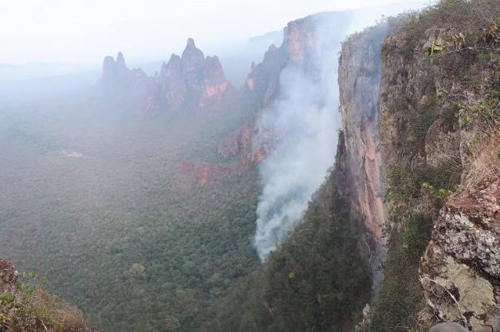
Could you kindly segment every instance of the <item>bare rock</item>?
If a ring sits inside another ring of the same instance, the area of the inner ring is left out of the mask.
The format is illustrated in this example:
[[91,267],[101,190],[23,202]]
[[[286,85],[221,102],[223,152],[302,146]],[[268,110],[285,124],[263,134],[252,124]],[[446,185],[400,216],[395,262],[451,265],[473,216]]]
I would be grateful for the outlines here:
[[440,213],[440,216],[435,225],[431,242],[421,260],[419,274],[426,298],[428,303],[442,319],[457,321],[467,321],[473,331],[499,331],[500,318],[498,314],[500,308],[498,294],[498,281],[500,277],[500,208],[497,203],[500,196],[499,179],[482,182],[477,187],[459,192],[451,197]]

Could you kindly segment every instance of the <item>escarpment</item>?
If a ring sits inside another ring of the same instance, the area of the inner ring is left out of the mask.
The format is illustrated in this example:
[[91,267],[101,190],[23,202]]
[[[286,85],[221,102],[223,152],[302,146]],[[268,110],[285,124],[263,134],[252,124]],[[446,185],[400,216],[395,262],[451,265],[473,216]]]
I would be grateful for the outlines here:
[[380,76],[380,58],[379,47],[387,32],[387,27],[382,25],[360,34],[356,34],[343,43],[339,67],[340,109],[342,117],[342,126],[345,137],[346,150],[348,165],[346,169],[349,179],[347,186],[351,201],[363,220],[362,238],[365,243],[363,247],[370,267],[374,290],[378,287],[383,277],[380,267],[385,257],[385,248],[386,240],[383,233],[383,228],[386,220],[383,199],[384,192],[383,175],[384,170],[380,150],[380,141],[378,131],[378,117],[377,110]]
[[[499,122],[500,116],[499,80],[500,66],[499,4],[494,1],[444,1],[417,14],[410,14],[389,20],[389,33],[385,39],[377,38],[375,27],[352,37],[343,45],[339,77],[341,92],[341,110],[352,179],[351,198],[359,210],[369,237],[388,249],[383,271],[384,279],[367,315],[371,331],[406,331],[411,328],[424,330],[441,321],[455,321],[473,331],[499,331],[500,296],[497,255],[500,248],[498,221]],[[382,60],[377,68],[378,57]]]

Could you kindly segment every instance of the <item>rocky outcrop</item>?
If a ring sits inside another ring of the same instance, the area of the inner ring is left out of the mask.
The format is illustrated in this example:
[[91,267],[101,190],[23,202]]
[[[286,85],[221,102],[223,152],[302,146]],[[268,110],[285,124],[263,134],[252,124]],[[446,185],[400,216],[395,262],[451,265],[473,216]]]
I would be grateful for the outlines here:
[[116,60],[111,56],[106,56],[103,62],[102,77],[100,83],[106,87],[120,86],[128,84],[132,79],[132,71],[127,68],[123,54],[120,51],[117,55]]
[[432,240],[422,258],[419,272],[426,298],[434,313],[444,320],[466,322],[474,331],[487,332],[500,330],[500,254],[499,250],[500,238],[500,181],[496,179],[490,179],[482,182],[472,189],[461,191],[451,197],[441,211],[440,216],[435,224]]
[[269,106],[278,92],[280,74],[287,62],[287,56],[285,50],[274,45],[271,45],[265,54],[263,62],[255,66],[252,66],[252,70],[247,78],[243,87],[243,92],[251,103],[257,108],[265,108]]
[[85,322],[78,310],[63,304],[57,303],[53,296],[49,295],[31,280],[26,281],[26,277],[20,278],[19,272],[13,264],[0,258],[0,331],[24,331],[28,332],[43,331],[64,331],[87,332],[97,332],[86,326]]
[[272,147],[264,142],[263,143],[254,145],[255,128],[253,123],[249,123],[241,128],[236,134],[225,142],[217,147],[217,154],[224,160],[224,164],[193,163],[185,161],[180,165],[181,173],[185,179],[200,186],[204,186],[219,183],[229,176],[242,174],[264,160],[267,156],[273,152]]
[[122,53],[118,53],[116,60],[109,56],[105,57],[103,65],[103,75],[97,87],[107,96],[116,101],[120,101],[129,107],[147,114],[156,114],[162,111],[179,113],[180,112],[190,112],[199,110],[212,111],[217,109],[228,95],[236,91],[225,77],[221,64],[217,56],[205,58],[203,52],[196,47],[193,39],[189,39],[181,57],[173,54],[167,64],[163,64],[159,74],[154,77],[149,77],[140,69],[128,69]]
[[234,90],[225,76],[220,62],[217,56],[205,58],[203,52],[196,47],[193,39],[189,39],[181,57],[176,55],[172,55],[168,63],[163,65],[160,74],[160,83],[163,97],[167,109],[174,112],[185,111],[190,111],[198,109],[213,109],[218,106],[227,92]]
[[103,73],[97,87],[99,92],[108,100],[126,106],[134,111],[146,114],[156,114],[160,111],[159,96],[159,87],[154,78],[149,77],[140,69],[131,69],[127,68],[123,54],[120,51],[115,59],[110,56],[105,57],[103,64]]
[[[251,72],[240,90],[238,103],[256,115],[262,112],[266,112],[279,95],[280,75],[285,67],[292,64],[306,71],[310,69],[307,65],[312,56],[316,55],[319,49],[318,45],[316,18],[307,18],[289,23],[283,34],[284,38],[281,47],[271,45],[266,53],[262,62],[258,65],[252,64]],[[162,89],[165,93],[167,104],[170,109],[178,109],[202,107],[211,108],[223,99],[225,91],[232,89],[224,76],[218,57],[208,57],[204,59],[203,53],[196,48],[193,41],[189,40],[186,49],[181,57],[173,55],[168,64],[164,65],[160,77],[162,81]],[[248,123],[240,128],[223,143],[218,146],[217,153],[230,164],[228,172],[232,174],[244,172],[256,164],[262,162],[274,149],[276,144],[284,139],[283,134],[279,128],[259,129],[255,122],[255,118],[251,118]],[[204,172],[194,171],[199,168],[206,170],[209,165],[200,165],[191,167],[181,167],[184,174],[197,174],[195,178],[219,179],[217,175],[221,173],[218,165],[210,165],[211,170]],[[211,183],[201,179],[198,183]],[[215,175],[197,176],[202,173]]]
[[[237,157],[238,161],[237,171],[242,172],[248,169],[257,163],[259,163],[265,159],[268,154],[272,153],[273,149],[269,142],[273,139],[279,139],[281,136],[279,132],[275,131],[263,133],[258,133],[259,129],[255,127],[255,123],[249,123],[241,128],[236,134],[223,144],[219,145],[217,151],[220,156],[226,159]],[[258,134],[261,137],[267,137],[261,143],[253,140]]]
[[325,48],[324,42],[329,41],[333,42],[340,40],[342,32],[340,28],[334,30],[330,30],[328,38],[324,38],[323,34],[325,27],[324,23],[336,19],[336,13],[324,13],[289,22],[283,33],[283,42],[279,48],[275,45],[271,45],[266,53],[262,62],[256,66],[252,65],[252,70],[247,79],[243,87],[243,91],[252,104],[258,108],[267,108],[277,95],[279,91],[280,76],[284,68],[288,66],[296,66],[304,71],[313,73],[318,69],[314,67],[315,60]]
[[15,290],[15,285],[17,281],[19,274],[15,266],[11,263],[7,261],[0,259],[0,293],[11,292]]
[[[283,31],[283,43],[278,47],[272,44],[266,53],[262,62],[256,65],[252,64],[251,71],[241,89],[241,96],[243,103],[250,106],[254,113],[260,115],[273,112],[273,103],[278,102],[282,99],[287,99],[286,92],[281,95],[280,87],[289,83],[281,81],[282,75],[285,71],[289,72],[293,71],[292,77],[297,77],[327,89],[327,83],[322,81],[326,72],[330,73],[334,71],[334,64],[326,70],[320,60],[326,53],[334,54],[344,33],[342,28],[331,29],[342,14],[336,13],[323,13],[290,22]],[[242,153],[241,164],[245,167],[253,163],[262,161],[271,151],[276,150],[277,145],[287,141],[286,132],[276,124],[261,128],[257,126],[251,130],[253,145],[252,149],[239,149],[238,139],[244,137],[239,134],[222,149],[222,155],[238,150]],[[324,107],[330,100],[326,93],[324,99],[318,98],[316,107]]]

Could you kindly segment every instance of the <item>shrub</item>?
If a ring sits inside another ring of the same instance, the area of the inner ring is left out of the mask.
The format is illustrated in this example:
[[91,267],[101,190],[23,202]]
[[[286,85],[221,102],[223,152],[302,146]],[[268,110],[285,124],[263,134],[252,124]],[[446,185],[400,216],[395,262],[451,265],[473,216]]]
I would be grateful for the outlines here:
[[18,281],[13,289],[6,289],[4,293],[0,295],[0,331],[38,331],[61,332],[81,332],[90,331],[87,327],[80,311],[75,308],[63,303],[57,298],[44,290],[37,281],[36,277],[33,273],[24,274],[20,281]]
[[497,177],[500,172],[500,127],[497,127],[489,132],[484,139],[477,141],[477,143],[469,147],[470,152],[466,161],[465,170],[465,184],[466,188],[470,188],[475,185],[476,185],[482,180]]

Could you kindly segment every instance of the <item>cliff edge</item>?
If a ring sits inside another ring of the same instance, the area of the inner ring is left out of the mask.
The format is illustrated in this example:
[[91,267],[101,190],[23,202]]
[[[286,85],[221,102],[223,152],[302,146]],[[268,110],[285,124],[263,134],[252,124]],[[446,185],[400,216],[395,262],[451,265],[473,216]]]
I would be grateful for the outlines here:
[[23,331],[32,332],[38,331],[51,332],[96,332],[87,326],[81,314],[76,308],[63,304],[54,297],[43,290],[36,281],[36,277],[30,273],[21,275],[13,264],[0,258],[0,331],[8,331],[19,332]]

